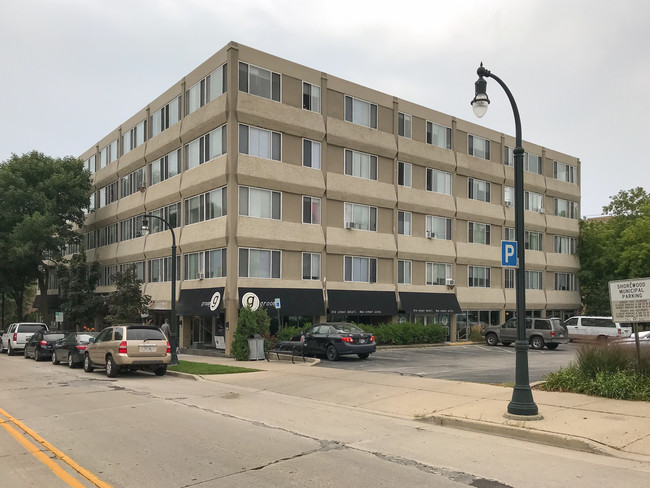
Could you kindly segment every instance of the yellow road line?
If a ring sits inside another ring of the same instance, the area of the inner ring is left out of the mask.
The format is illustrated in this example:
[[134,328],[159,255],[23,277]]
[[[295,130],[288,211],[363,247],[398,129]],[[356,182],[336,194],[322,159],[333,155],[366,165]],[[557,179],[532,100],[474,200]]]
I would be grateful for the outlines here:
[[[79,465],[58,449],[46,441],[35,432],[19,421],[2,409],[0,409],[0,414],[17,426],[37,442],[78,473],[99,488],[113,488],[110,484],[103,482],[92,473]],[[51,471],[70,486],[74,488],[84,488],[84,486],[61,468],[53,461],[36,447],[6,421],[2,421],[2,426],[22,445],[32,454],[51,469]]]

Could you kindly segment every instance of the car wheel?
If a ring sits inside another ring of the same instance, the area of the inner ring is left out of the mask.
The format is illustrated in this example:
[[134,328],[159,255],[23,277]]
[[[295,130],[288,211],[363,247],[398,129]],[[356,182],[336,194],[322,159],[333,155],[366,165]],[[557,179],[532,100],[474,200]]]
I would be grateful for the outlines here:
[[597,341],[598,343],[602,343],[607,342],[607,336],[602,336],[602,335],[597,337]]
[[496,346],[498,343],[498,339],[497,335],[493,333],[488,333],[485,338],[486,342],[487,345],[492,346]]
[[11,343],[9,343],[8,346],[7,352],[8,356],[13,356],[14,354],[14,350],[12,348]]
[[329,344],[326,350],[326,355],[328,360],[332,361],[336,361],[338,358],[338,353],[335,346],[333,344]]
[[38,349],[35,349],[34,352],[34,357],[33,357],[35,361],[40,361],[41,359],[41,357]]
[[75,362],[74,362],[72,357],[72,353],[69,353],[67,359],[67,363],[69,368],[74,368],[75,366]]
[[558,344],[547,344],[546,347],[550,350],[554,350],[558,348]]
[[165,365],[160,367],[159,367],[154,370],[155,375],[160,376],[164,376],[166,372],[167,368],[167,366]]
[[109,377],[113,378],[117,376],[118,375],[118,371],[119,369],[113,358],[109,355],[106,360],[106,375]]
[[359,352],[358,357],[363,360],[368,359],[368,357],[371,355],[368,353],[360,353]]
[[83,368],[85,372],[89,373],[94,371],[94,368],[88,354],[86,354],[84,358]]
[[501,343],[503,344],[501,345],[506,346],[510,346],[512,343],[510,341],[506,341]]
[[530,343],[533,349],[539,350],[543,349],[543,348],[545,344],[543,338],[539,336],[536,336],[531,339]]
[[56,356],[56,354],[53,350],[51,360],[53,365],[59,365],[60,363]]

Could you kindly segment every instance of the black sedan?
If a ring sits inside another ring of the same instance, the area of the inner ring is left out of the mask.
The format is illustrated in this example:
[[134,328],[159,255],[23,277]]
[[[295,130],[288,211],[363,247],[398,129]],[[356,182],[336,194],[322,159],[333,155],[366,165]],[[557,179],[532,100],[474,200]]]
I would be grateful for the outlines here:
[[65,336],[66,332],[54,331],[40,331],[33,334],[30,339],[26,342],[24,350],[24,358],[32,358],[37,361],[47,358],[49,358],[53,355],[54,344]]
[[324,323],[310,327],[299,335],[292,338],[292,341],[300,341],[304,343],[305,353],[313,355],[325,355],[329,361],[333,361],[337,360],[339,356],[356,354],[360,359],[367,359],[370,355],[376,351],[376,344],[374,336],[370,333],[364,331],[355,324],[342,322],[340,323]]
[[55,344],[54,351],[52,357],[52,364],[57,365],[64,361],[71,369],[83,363],[84,359],[84,355],[87,345],[93,342],[98,333],[96,332],[71,332]]

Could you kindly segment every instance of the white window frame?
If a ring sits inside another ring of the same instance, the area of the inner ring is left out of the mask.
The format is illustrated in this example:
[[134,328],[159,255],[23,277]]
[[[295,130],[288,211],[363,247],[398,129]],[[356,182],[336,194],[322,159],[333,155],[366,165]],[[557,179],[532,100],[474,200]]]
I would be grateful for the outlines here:
[[[484,266],[480,266],[468,265],[468,287],[486,288],[490,288],[491,286],[490,280],[491,268]],[[474,276],[475,273],[478,276]]]
[[[345,202],[344,205],[344,220],[347,229],[348,224],[352,224],[352,228],[356,230],[360,230],[376,232],[377,228],[378,212],[377,207],[353,203]],[[363,215],[363,219],[354,219],[361,214],[367,214],[367,216]],[[367,221],[367,226],[365,225]]]
[[303,150],[302,165],[305,167],[309,167],[315,169],[321,169],[321,142],[315,141],[308,139],[303,139]]
[[469,177],[468,180],[468,198],[471,199],[488,203],[490,203],[491,199],[491,182],[475,178]]
[[303,91],[303,104],[302,109],[318,113],[321,113],[321,87],[317,85],[304,81],[302,85]]
[[227,153],[227,126],[225,124],[192,141],[185,145],[185,169],[188,170],[195,168]]
[[[174,228],[179,228],[181,224],[181,213],[182,211],[180,202],[176,202],[166,206],[155,209],[150,212],[153,215],[164,219]],[[159,219],[154,218],[149,220],[149,233],[152,234],[167,231],[168,227]]]
[[426,143],[438,147],[451,150],[452,148],[452,133],[451,128],[430,121],[426,121]]
[[573,255],[577,254],[577,248],[578,238],[568,236],[554,235],[554,252],[561,254]]
[[490,151],[491,141],[482,137],[476,136],[468,133],[468,155],[487,160],[490,161]]
[[344,173],[349,176],[378,181],[378,156],[349,149],[344,149]]
[[[239,64],[239,90],[250,94],[256,96],[278,102],[282,101],[282,74],[264,68],[240,61]],[[268,82],[268,87],[262,86]],[[258,74],[252,74],[255,70]],[[267,74],[269,76],[259,76]],[[266,88],[268,88],[268,93],[266,93]]]
[[[277,220],[282,220],[282,192],[260,188],[244,186],[240,185],[238,201],[239,205],[239,216]],[[260,207],[253,208],[251,204],[253,196],[259,201]],[[268,215],[264,213],[265,208],[269,211]],[[265,202],[262,201],[263,198],[269,200]]]
[[[555,215],[560,217],[574,219],[579,219],[578,210],[578,203],[564,199],[556,198],[554,200],[554,205]],[[559,208],[564,205],[567,208]],[[564,211],[565,215],[561,215]]]
[[[453,182],[452,174],[451,173],[433,168],[426,168],[427,175],[426,182],[426,190],[437,193],[451,195],[453,190],[452,186]],[[440,184],[442,181],[442,189]]]
[[398,136],[404,137],[410,139],[412,138],[412,116],[408,114],[402,112],[398,112]]
[[[427,235],[431,235],[431,238],[435,239],[448,240],[452,240],[451,218],[431,215],[426,215],[426,225],[425,230]],[[444,224],[444,234],[438,232],[434,232],[434,222],[436,223],[435,230],[438,231],[440,226]]]
[[398,211],[398,235],[412,236],[412,213],[407,211]]
[[[306,224],[319,225],[321,224],[321,208],[322,203],[321,198],[305,195],[303,195],[302,202],[302,222]],[[315,215],[313,211],[315,205],[317,210]],[[306,212],[307,206],[308,206],[310,212]]]
[[543,235],[541,232],[525,230],[524,235],[524,241],[525,249],[539,251],[543,251]]
[[544,196],[538,193],[525,190],[524,195],[524,209],[530,211],[536,212],[540,212],[540,213],[544,211]]
[[[223,186],[214,190],[185,199],[183,204],[184,210],[184,223],[186,226],[225,216],[227,213],[227,187]],[[213,212],[213,201],[218,206],[219,212]],[[195,212],[193,212],[194,208],[198,210],[198,219],[194,218]]]
[[[578,287],[577,278],[575,273],[554,272],[554,290],[561,291],[577,291]],[[562,285],[563,281],[567,284],[564,288]]]
[[378,126],[378,105],[349,95],[345,95],[344,100],[344,119],[349,122],[376,130]]
[[412,284],[412,260],[404,260],[398,259],[397,266],[397,284]]
[[149,186],[155,185],[180,174],[181,168],[181,149],[179,148],[154,161],[149,164]]
[[[282,161],[282,133],[244,124],[239,124],[239,153],[270,160]],[[255,148],[251,144],[251,136],[254,135],[257,142]]]
[[[321,253],[316,253],[302,252],[302,280],[321,280]],[[313,273],[315,268],[317,268],[317,272]]]
[[223,94],[227,92],[227,63],[225,63],[186,90],[185,95],[185,116],[189,115]]
[[531,153],[524,153],[524,171],[532,173],[541,175],[543,170],[542,157],[538,155]]
[[490,245],[491,241],[490,235],[491,233],[491,226],[490,224],[475,222],[468,222],[468,243],[472,243],[486,245]]
[[406,187],[412,187],[412,164],[407,162],[398,161],[398,185]]
[[[435,286],[446,285],[448,279],[452,279],[452,266],[450,263],[426,262],[425,268],[425,282],[427,286]],[[435,281],[434,279],[434,270],[440,270],[441,266],[444,270],[444,278],[440,277],[437,272]]]
[[121,184],[121,198],[131,195],[146,188],[146,168],[142,167],[121,178],[120,182]]
[[525,289],[543,290],[543,284],[542,280],[543,276],[543,272],[535,270],[525,270]]
[[180,94],[168,103],[153,113],[149,119],[149,138],[154,137],[175,124],[181,120],[182,116],[182,107],[181,102],[182,98]]
[[147,121],[143,120],[131,129],[127,131],[122,134],[122,156],[144,143],[147,139],[147,133],[146,129],[147,125]]
[[[240,247],[238,250],[238,278],[245,278],[274,279],[281,279],[282,275],[282,251],[276,250],[253,248],[248,248]],[[262,261],[260,255],[268,255],[268,260],[269,266],[268,273],[261,273],[262,268],[254,271],[258,274],[253,275],[251,272],[251,254],[256,254],[258,263]],[[245,264],[246,270],[243,269]]]
[[563,181],[570,183],[577,183],[577,167],[569,164],[558,161],[553,161],[553,178],[558,180]]
[[[358,256],[352,256],[346,255],[344,258],[344,282],[354,282],[373,283],[377,282],[377,258]],[[358,268],[363,265],[362,263],[366,263],[365,267],[366,270]],[[366,276],[359,276],[359,272],[366,272]]]

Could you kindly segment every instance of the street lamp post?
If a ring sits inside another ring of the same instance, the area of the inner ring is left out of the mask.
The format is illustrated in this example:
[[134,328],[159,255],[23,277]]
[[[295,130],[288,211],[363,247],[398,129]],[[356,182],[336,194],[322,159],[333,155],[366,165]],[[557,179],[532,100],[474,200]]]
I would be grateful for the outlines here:
[[179,332],[177,327],[176,306],[176,240],[173,228],[168,221],[161,217],[151,214],[145,214],[143,217],[141,232],[143,236],[147,236],[150,232],[148,218],[155,218],[161,220],[167,227],[170,231],[172,236],[171,257],[171,317],[170,322],[171,336],[170,340],[171,358],[171,364],[174,365],[178,364],[178,357],[177,353]]
[[515,202],[515,235],[517,244],[518,262],[516,273],[516,305],[517,339],[515,343],[516,360],[515,383],[511,401],[508,406],[508,414],[519,416],[538,417],[538,408],[533,399],[529,381],[528,356],[528,343],[526,339],[525,317],[526,313],[525,296],[525,254],[524,231],[524,188],[523,159],[524,151],[522,144],[521,123],[518,108],[511,92],[502,80],[483,67],[482,62],[477,71],[479,78],[475,83],[475,97],[471,102],[475,115],[480,118],[486,113],[490,102],[486,92],[487,83],[485,78],[491,77],[503,88],[511,104],[515,120],[516,142],[514,150]]

